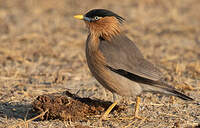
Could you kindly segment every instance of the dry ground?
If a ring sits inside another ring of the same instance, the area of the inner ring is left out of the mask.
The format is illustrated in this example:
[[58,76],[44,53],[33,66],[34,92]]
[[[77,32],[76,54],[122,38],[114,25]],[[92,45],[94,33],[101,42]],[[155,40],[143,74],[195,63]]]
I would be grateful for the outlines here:
[[[34,128],[39,127],[43,128],[50,127],[80,127],[84,126],[97,127],[138,127],[147,128],[156,127],[160,128],[183,127],[188,127],[197,126],[200,122],[200,99],[200,34],[200,0],[100,0],[27,0],[0,0],[0,100],[0,127],[27,127]],[[93,8],[106,8],[112,10],[122,16],[126,19],[125,32],[132,40],[134,40],[147,59],[159,66],[165,75],[167,80],[177,88],[195,99],[195,103],[185,102],[176,98],[173,100],[169,97],[158,95],[147,94],[143,95],[139,114],[147,120],[138,120],[122,118],[123,117],[130,117],[132,114],[132,109],[135,101],[124,98],[121,105],[126,107],[125,110],[119,113],[114,111],[110,116],[110,120],[106,121],[98,122],[98,115],[84,121],[79,120],[74,122],[70,121],[52,120],[40,121],[42,120],[31,121],[37,114],[31,111],[31,104],[39,95],[63,92],[67,90],[81,97],[88,97],[92,99],[100,99],[106,101],[112,101],[112,95],[93,79],[87,67],[84,52],[84,45],[87,35],[87,31],[83,22],[73,19],[74,14],[84,13]]]

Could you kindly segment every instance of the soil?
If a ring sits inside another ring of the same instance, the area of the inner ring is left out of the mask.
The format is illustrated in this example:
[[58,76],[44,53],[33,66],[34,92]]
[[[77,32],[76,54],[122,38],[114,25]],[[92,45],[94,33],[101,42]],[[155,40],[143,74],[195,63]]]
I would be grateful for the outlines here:
[[[200,34],[200,0],[128,0],[83,0],[61,0],[57,1],[53,0],[0,0],[0,105],[0,127],[5,128],[44,128],[48,127],[59,128],[71,127],[80,128],[98,127],[113,128],[123,127],[160,128],[184,128],[199,127],[200,121]],[[138,113],[143,119],[133,119],[133,114],[135,102],[135,98],[120,97],[120,102],[116,108],[112,111],[107,120],[99,120],[104,111],[112,102],[112,94],[101,86],[93,77],[87,67],[85,56],[85,43],[88,33],[84,23],[73,18],[73,15],[82,14],[93,8],[103,8],[111,10],[115,12],[126,19],[124,26],[124,31],[129,38],[135,42],[146,58],[154,64],[158,66],[163,73],[167,82],[187,95],[195,99],[195,102],[187,102],[177,98],[148,93],[141,96],[140,112]]]

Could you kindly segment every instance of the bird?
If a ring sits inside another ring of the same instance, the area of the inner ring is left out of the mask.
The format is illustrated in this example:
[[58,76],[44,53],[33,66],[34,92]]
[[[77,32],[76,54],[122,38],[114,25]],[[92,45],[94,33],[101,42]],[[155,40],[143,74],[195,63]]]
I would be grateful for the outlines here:
[[156,93],[162,94],[170,96],[175,96],[187,101],[193,101],[194,99],[178,91],[164,80],[164,76],[162,72],[156,66],[146,59],[144,57],[139,49],[134,42],[129,39],[125,34],[122,28],[125,21],[125,19],[117,14],[109,10],[103,9],[93,9],[82,15],[75,15],[74,18],[84,21],[89,33],[86,42],[86,48],[85,50],[86,54],[86,58],[89,69],[92,74],[101,85],[110,91],[113,95],[113,103],[105,112],[102,116],[103,119],[107,118],[112,109],[116,106],[118,102],[116,98],[118,95],[128,97],[135,97],[136,99],[135,111],[134,118],[142,118],[138,115],[139,109],[140,99],[140,95],[147,92]]

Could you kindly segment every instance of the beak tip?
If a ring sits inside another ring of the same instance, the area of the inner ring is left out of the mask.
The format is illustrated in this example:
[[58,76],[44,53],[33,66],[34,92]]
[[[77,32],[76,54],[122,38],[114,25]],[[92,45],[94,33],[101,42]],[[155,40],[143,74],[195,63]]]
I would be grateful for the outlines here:
[[84,18],[84,16],[82,15],[75,15],[74,18],[81,20],[85,19]]

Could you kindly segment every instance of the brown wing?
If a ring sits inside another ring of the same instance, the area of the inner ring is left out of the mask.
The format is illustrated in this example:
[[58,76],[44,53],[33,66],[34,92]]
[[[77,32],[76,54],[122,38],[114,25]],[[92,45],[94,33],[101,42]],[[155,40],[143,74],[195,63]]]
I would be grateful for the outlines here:
[[134,43],[130,40],[124,35],[118,35],[110,41],[105,41],[107,40],[99,39],[101,40],[99,48],[105,58],[107,65],[107,66],[112,67],[112,68],[117,70],[120,69],[131,73],[138,76],[156,81],[162,78],[162,73],[152,64],[146,60],[145,60],[143,56],[139,50]]

